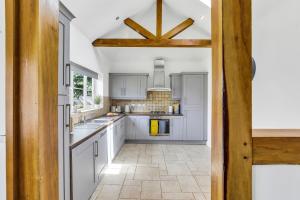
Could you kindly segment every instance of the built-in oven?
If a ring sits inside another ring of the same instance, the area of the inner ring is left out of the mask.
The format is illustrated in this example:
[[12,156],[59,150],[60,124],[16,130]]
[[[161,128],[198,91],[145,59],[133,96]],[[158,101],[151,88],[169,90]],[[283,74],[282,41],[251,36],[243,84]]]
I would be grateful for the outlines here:
[[165,116],[152,116],[151,118],[150,116],[150,121],[149,132],[150,136],[169,136],[170,134],[170,118],[169,118]]

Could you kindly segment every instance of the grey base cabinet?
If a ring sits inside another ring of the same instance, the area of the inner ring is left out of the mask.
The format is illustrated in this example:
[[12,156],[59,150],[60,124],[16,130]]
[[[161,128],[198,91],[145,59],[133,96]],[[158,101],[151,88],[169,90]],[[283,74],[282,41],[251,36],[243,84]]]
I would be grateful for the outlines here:
[[95,144],[94,142],[95,160],[95,179],[97,184],[100,180],[101,174],[102,169],[104,168],[108,161],[108,155],[107,136],[107,131],[105,130],[96,136]]
[[147,140],[151,139],[150,135],[149,134],[149,116],[128,116],[127,119],[126,126],[127,124],[126,131],[126,139],[129,140]]
[[79,146],[72,150],[72,199],[75,200],[88,200],[93,193],[96,186],[95,173],[95,165],[94,152],[95,148],[94,145],[96,138],[91,138],[83,144]]
[[183,136],[184,131],[183,126],[184,118],[182,117],[175,117],[171,119],[171,131],[170,140],[175,140],[175,141],[179,140],[183,140],[184,137]]

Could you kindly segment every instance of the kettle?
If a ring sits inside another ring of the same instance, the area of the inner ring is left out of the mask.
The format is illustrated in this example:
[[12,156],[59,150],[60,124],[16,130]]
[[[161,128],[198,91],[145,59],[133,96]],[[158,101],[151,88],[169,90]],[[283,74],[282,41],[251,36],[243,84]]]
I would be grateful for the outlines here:
[[130,106],[129,105],[125,105],[125,113],[130,113]]

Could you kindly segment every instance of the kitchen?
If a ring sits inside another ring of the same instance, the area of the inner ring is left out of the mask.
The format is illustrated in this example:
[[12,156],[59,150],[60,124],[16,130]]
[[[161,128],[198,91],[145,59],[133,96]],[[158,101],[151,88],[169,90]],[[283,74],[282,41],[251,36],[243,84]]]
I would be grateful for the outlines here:
[[[204,0],[127,0],[60,0],[10,0],[0,0],[0,172],[0,199],[121,199],[234,199],[279,200],[283,199],[298,200],[300,196],[298,186],[300,181],[299,154],[299,91],[299,49],[297,45],[299,30],[299,1],[282,2],[251,0],[240,1]],[[258,68],[253,80],[253,65],[256,61]]]
[[[170,29],[181,21],[188,24],[173,36],[180,39],[201,39],[210,38],[210,9],[202,3],[194,3],[203,10],[203,14],[193,13],[186,15],[190,8],[178,10],[171,8],[167,1],[149,1],[144,5],[136,2],[133,8],[144,11],[132,14],[130,9],[113,18],[113,24],[109,25],[105,33],[100,29],[88,29],[86,21],[90,14],[84,9],[79,1],[66,1],[60,4],[59,44],[59,119],[60,199],[82,200],[87,199],[173,199],[177,195],[190,199],[210,199],[210,152],[209,117],[210,113],[211,57],[209,48],[187,48],[103,47],[91,46],[91,38],[99,37],[104,38],[140,38],[136,29],[136,20],[150,30],[154,28],[145,23],[154,24],[160,2],[163,22],[163,31]],[[92,5],[98,6],[102,3],[90,2],[88,12],[93,13]],[[107,15],[94,13],[95,18]],[[103,23],[112,20],[106,17]],[[187,18],[192,15],[194,19]],[[204,24],[200,28],[199,23]]]

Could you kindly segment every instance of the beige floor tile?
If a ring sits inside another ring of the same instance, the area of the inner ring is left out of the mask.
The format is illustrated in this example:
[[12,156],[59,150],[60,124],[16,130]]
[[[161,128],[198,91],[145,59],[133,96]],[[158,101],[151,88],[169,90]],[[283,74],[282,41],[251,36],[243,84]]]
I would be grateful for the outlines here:
[[142,181],[140,180],[125,180],[124,185],[129,186],[141,186],[142,185]]
[[171,175],[191,175],[191,173],[187,166],[185,165],[187,164],[166,164],[167,166],[168,174]]
[[169,176],[160,176],[160,180],[163,181],[177,181],[177,176],[171,176],[167,175]]
[[101,193],[100,191],[97,197],[97,200],[116,200],[120,197],[119,196],[121,190],[121,186],[117,185],[104,185],[101,191]]
[[142,190],[143,192],[152,193],[161,193],[161,188],[160,181],[143,181],[142,184]]
[[123,186],[120,194],[120,198],[124,198],[126,199],[131,198],[138,199],[140,198],[141,188],[140,186]]
[[105,175],[101,181],[101,184],[106,185],[123,185],[126,175],[127,174],[123,174],[119,175]]
[[176,181],[161,181],[161,186],[162,192],[166,193],[173,192],[173,193],[176,192],[181,192],[181,189],[179,183]]
[[[203,193],[194,193],[195,200],[206,200],[206,199]],[[210,200],[210,199],[209,198],[209,200]]]
[[146,192],[142,191],[141,194],[141,199],[146,200],[157,200],[162,199],[162,194],[160,193],[150,192]]
[[210,186],[211,184],[211,176],[197,176],[195,177],[197,182],[199,186]]
[[134,179],[137,180],[156,180],[158,179],[159,181],[159,168],[147,167],[137,167],[135,171]]
[[200,186],[202,192],[206,193],[210,193],[211,191],[211,187],[209,186]]
[[211,200],[211,193],[204,193],[204,195],[206,199],[207,200]]
[[201,190],[193,176],[178,176],[178,181],[180,185],[182,192],[201,192]]
[[193,200],[195,199],[193,193],[162,193],[162,195],[163,199],[174,200]]
[[101,181],[94,194],[92,200],[145,200],[162,199],[183,200],[187,199],[206,200],[210,200],[210,170],[211,166],[210,161],[210,148],[200,145],[180,145],[158,144],[125,144],[111,165],[105,167]]

